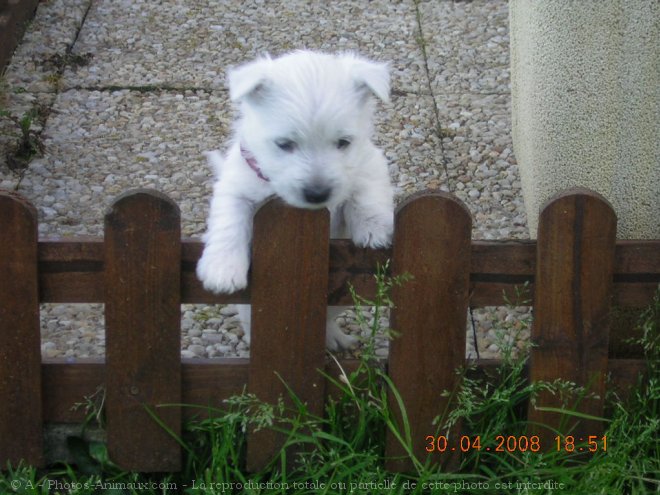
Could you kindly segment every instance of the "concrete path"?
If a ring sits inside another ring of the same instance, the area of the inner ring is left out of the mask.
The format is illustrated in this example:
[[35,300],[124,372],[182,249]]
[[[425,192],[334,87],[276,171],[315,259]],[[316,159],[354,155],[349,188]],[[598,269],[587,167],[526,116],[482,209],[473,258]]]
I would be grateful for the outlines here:
[[[33,202],[39,211],[41,235],[101,235],[104,210],[119,193],[134,187],[155,187],[172,197],[181,206],[184,236],[199,236],[204,230],[212,179],[201,152],[224,147],[233,116],[225,84],[225,69],[267,52],[273,55],[300,48],[334,51],[350,50],[390,64],[392,77],[392,102],[378,107],[376,142],[385,150],[399,199],[425,187],[453,191],[473,211],[475,239],[524,238],[528,235],[516,163],[511,142],[507,0],[436,1],[255,1],[52,0],[39,4],[37,14],[1,80],[0,105],[18,119],[31,110],[36,114],[32,127],[43,146],[43,156],[34,158],[26,169],[11,170],[6,157],[20,134],[14,121],[0,117],[0,188],[17,190]],[[89,353],[98,351],[92,338]]]

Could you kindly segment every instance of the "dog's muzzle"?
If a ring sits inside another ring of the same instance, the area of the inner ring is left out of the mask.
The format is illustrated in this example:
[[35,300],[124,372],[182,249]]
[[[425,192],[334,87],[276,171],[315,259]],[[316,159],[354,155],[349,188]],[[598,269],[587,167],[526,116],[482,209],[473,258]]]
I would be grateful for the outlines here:
[[303,189],[303,194],[304,198],[308,203],[317,205],[326,202],[329,198],[332,192],[332,188],[324,185],[311,185],[313,186],[308,186]]

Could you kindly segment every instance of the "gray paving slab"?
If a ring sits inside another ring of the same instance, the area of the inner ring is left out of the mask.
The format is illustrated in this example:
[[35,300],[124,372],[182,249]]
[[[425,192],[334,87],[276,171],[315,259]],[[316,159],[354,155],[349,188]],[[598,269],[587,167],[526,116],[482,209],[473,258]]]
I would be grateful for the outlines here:
[[67,52],[76,40],[80,28],[90,5],[91,0],[53,0],[40,3],[37,14],[27,30],[22,41],[18,46],[3,77],[4,83],[14,90],[20,90],[30,93],[54,93],[58,91],[59,87],[61,69]]
[[90,64],[75,71],[66,71],[64,80],[65,87],[116,86],[158,86],[215,89],[225,87],[224,73],[226,68],[266,53],[274,56],[296,49],[304,48],[328,51],[356,51],[376,59],[390,61],[400,77],[396,78],[396,84],[406,88],[415,88],[423,77],[422,62],[415,39],[416,21],[413,1],[395,2],[380,0],[369,2],[339,1],[332,2],[286,1],[191,1],[179,0],[167,2],[114,0],[94,2],[74,48],[76,54],[94,53],[94,57]]
[[466,93],[459,96],[452,94],[436,96],[440,121],[447,123],[447,135],[444,139],[444,153],[450,165],[446,186],[467,205],[473,215],[473,239],[494,239],[523,238],[527,236],[527,221],[522,199],[518,168],[512,149],[510,133],[511,120],[510,113],[510,99],[508,94],[476,94]]
[[435,94],[460,93],[490,93],[509,94],[509,48],[508,25],[508,2],[494,0],[475,0],[469,2],[435,1],[420,2],[419,9],[424,38],[431,84]]
[[96,91],[79,90],[60,93],[43,134],[48,154],[32,163],[20,187],[28,197],[42,206],[41,233],[45,235],[102,235],[103,214],[115,197],[124,191],[139,187],[154,188],[167,194],[181,206],[183,235],[201,235],[204,229],[204,220],[211,188],[212,176],[202,153],[217,146],[226,134],[230,124],[223,109],[226,101],[225,92],[210,93],[199,90],[175,92]]

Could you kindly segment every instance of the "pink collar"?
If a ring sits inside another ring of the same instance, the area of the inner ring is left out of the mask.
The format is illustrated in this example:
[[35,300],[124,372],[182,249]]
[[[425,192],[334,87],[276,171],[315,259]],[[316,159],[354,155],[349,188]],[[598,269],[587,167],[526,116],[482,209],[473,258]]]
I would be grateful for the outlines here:
[[261,170],[258,165],[255,157],[241,144],[240,147],[241,156],[243,157],[247,164],[257,175],[261,179],[267,182],[270,180],[265,176]]

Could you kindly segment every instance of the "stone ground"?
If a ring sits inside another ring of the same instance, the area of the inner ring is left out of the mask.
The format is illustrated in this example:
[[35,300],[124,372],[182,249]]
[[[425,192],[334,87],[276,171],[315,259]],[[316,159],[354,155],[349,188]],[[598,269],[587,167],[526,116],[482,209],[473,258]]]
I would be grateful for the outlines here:
[[[102,235],[103,213],[119,193],[138,186],[158,189],[173,198],[181,207],[183,236],[199,237],[204,231],[212,178],[201,152],[224,147],[233,117],[225,85],[225,69],[266,52],[275,55],[300,48],[334,51],[351,50],[390,64],[392,76],[392,102],[378,107],[376,143],[386,151],[398,199],[425,188],[449,191],[465,202],[474,217],[474,239],[519,239],[528,237],[517,165],[511,141],[508,16],[507,0],[450,1],[376,0],[368,2],[248,1],[50,0],[41,4],[0,83],[0,107],[17,119],[33,111],[32,129],[44,151],[24,169],[8,158],[21,134],[16,123],[6,116],[0,119],[0,189],[17,190],[38,208],[41,236]],[[91,357],[105,354],[102,304],[46,305],[42,309],[42,352],[45,357]],[[187,305],[182,308],[182,355],[187,357],[246,356],[249,350],[232,307]],[[517,329],[529,314],[526,308],[475,310],[474,323],[480,357],[492,357],[498,354],[496,328]],[[351,312],[342,319],[348,332],[361,332]],[[470,327],[467,354],[476,355]],[[517,343],[529,338],[523,324]],[[386,342],[381,343],[380,355],[386,353]]]

